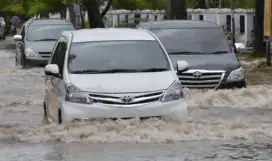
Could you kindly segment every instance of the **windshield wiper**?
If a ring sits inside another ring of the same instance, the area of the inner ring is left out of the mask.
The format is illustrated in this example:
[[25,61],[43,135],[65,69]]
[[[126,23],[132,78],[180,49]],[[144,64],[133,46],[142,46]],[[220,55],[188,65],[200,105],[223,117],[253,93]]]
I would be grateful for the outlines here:
[[44,39],[34,40],[35,41],[57,41],[57,39],[49,38],[48,39]]
[[209,53],[210,54],[220,54],[229,53],[229,51],[217,51]]
[[138,72],[138,70],[128,69],[111,69],[109,70],[79,70],[73,71],[70,73],[77,74],[95,74],[110,73],[133,73]]
[[187,51],[183,51],[181,52],[170,52],[167,54],[172,55],[188,55],[197,54],[195,55],[201,54],[199,55],[208,54],[203,52],[197,52]]
[[137,71],[139,72],[159,72],[166,71],[169,69],[165,68],[149,68],[147,69],[143,69]]
[[138,72],[138,70],[130,69],[112,69],[108,70],[103,70],[100,72],[105,73],[133,73]]
[[95,74],[102,73],[98,70],[75,70],[70,72],[73,74]]
[[146,69],[118,69],[102,70],[77,70],[70,72],[73,74],[94,74],[111,73],[131,73],[148,72],[157,72],[166,71],[169,69],[165,68],[150,68]]

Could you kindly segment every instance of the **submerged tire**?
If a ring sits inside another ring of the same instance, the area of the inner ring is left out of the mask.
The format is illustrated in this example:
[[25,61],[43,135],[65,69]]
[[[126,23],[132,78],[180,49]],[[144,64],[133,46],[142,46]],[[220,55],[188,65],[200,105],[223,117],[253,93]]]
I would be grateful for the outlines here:
[[30,67],[27,63],[25,58],[22,56],[21,59],[20,64],[21,62],[20,66],[21,65],[23,69],[26,69]]
[[15,66],[20,66],[22,64],[20,63],[21,59],[20,61],[17,54],[16,53],[15,60]]
[[47,112],[45,102],[43,104],[44,115],[44,119],[45,118],[49,117],[47,116]]
[[49,125],[49,121],[46,108],[45,101],[43,104],[43,110],[44,114],[43,119],[43,124],[47,125],[48,123]]
[[60,108],[58,111],[58,123],[61,124],[63,123],[62,119],[61,110]]

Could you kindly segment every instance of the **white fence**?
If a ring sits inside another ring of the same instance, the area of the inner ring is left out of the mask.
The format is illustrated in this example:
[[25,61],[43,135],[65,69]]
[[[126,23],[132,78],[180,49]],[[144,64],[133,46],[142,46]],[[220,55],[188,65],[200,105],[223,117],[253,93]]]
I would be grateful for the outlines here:
[[[160,21],[164,20],[166,16],[165,11],[143,10],[136,11],[122,10],[111,10],[106,15],[107,19],[106,23],[107,27],[119,27],[120,24],[125,23],[138,23],[135,18],[139,18],[143,20],[152,21]],[[231,33],[232,20],[231,22],[231,9],[187,9],[188,15],[188,19],[195,20],[201,20],[208,21],[216,23]],[[234,17],[235,21],[236,41],[242,43],[246,44],[251,41],[253,28],[254,28],[255,15],[254,10],[250,9],[236,9]],[[87,14],[85,14],[85,20],[89,20]],[[69,12],[66,17],[69,18]]]

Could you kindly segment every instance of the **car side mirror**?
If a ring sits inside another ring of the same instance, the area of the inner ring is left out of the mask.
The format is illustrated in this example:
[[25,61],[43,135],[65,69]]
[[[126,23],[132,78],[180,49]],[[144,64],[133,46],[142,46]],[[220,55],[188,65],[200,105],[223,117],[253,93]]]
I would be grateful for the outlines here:
[[59,78],[60,77],[59,68],[57,64],[49,64],[45,66],[45,75],[57,77]]
[[22,40],[22,36],[20,35],[14,35],[13,38],[13,40],[17,41],[21,41]]
[[180,73],[185,72],[185,71],[189,70],[189,65],[187,61],[177,61],[177,72]]

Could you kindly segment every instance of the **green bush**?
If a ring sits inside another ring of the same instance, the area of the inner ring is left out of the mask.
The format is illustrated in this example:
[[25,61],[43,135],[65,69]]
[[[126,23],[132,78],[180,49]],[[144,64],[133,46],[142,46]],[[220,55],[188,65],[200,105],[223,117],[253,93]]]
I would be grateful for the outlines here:
[[84,21],[84,28],[90,28],[89,25],[88,21]]

